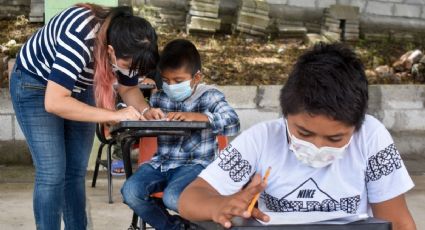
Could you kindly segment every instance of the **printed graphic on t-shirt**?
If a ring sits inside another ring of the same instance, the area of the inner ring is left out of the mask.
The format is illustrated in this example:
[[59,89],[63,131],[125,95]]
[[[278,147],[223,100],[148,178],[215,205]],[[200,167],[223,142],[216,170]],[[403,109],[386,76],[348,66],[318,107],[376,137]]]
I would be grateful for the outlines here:
[[249,177],[250,173],[251,173],[252,167],[248,161],[244,159],[242,159],[242,156],[238,150],[229,145],[229,146],[224,149],[219,155],[219,159],[221,159],[221,160],[218,165],[221,168],[225,171],[229,171],[229,175],[231,179],[235,182],[241,182],[244,178]]
[[398,169],[402,168],[402,161],[399,153],[394,144],[391,144],[383,150],[372,156],[368,159],[368,163],[366,173],[366,182],[379,180],[382,176],[386,176]]
[[262,197],[268,209],[275,212],[308,212],[319,211],[323,212],[344,211],[350,214],[356,213],[360,203],[360,195],[350,197],[342,198],[338,201],[319,188],[316,182],[311,178],[308,179],[290,193],[279,199],[263,191]]

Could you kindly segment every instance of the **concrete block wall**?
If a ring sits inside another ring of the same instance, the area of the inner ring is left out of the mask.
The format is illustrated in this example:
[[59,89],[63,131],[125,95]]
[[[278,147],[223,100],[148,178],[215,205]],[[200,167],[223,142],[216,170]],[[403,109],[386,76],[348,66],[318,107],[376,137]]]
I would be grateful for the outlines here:
[[30,6],[31,0],[0,0],[0,19],[4,19],[7,18],[9,19],[16,18],[16,16],[23,15],[28,16],[30,11]]
[[[425,156],[425,85],[373,85],[369,87],[369,108],[368,113],[382,121],[392,134],[396,144],[401,153],[405,155],[411,154]],[[226,96],[227,101],[234,107],[240,118],[241,124],[241,130],[245,130],[253,125],[263,121],[274,119],[281,117],[279,98],[281,85],[264,85],[262,86],[217,86]],[[29,161],[29,155],[25,145],[25,141],[16,119],[10,99],[9,93],[7,89],[0,89],[0,164],[3,162],[9,162],[13,159],[17,159],[21,162]]]

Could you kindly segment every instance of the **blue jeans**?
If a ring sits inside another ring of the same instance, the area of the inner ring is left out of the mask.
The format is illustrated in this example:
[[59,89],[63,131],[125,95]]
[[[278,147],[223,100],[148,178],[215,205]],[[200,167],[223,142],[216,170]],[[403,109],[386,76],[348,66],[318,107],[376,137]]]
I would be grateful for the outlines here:
[[[185,187],[193,181],[204,168],[202,165],[188,165],[169,170],[165,172],[161,172],[159,168],[155,170],[150,164],[146,163],[139,167],[135,174],[130,177],[124,184],[121,190],[125,203],[136,212],[137,215],[149,224],[156,229],[167,230],[180,229],[181,224],[181,217],[173,216],[167,212],[166,208],[177,211],[178,200]],[[161,206],[150,197],[150,195],[157,192],[163,192],[163,202],[166,207]]]
[[[21,70],[15,66],[11,76],[10,91],[17,120],[24,134],[30,150],[35,168],[35,181],[33,197],[33,204],[36,226],[37,230],[59,230],[61,226],[61,216],[63,215],[66,230],[79,229],[86,229],[87,223],[85,208],[86,203],[85,192],[85,180],[86,170],[94,136],[95,124],[90,123],[67,120],[45,111],[44,101],[45,93],[45,85],[33,76]],[[89,89],[79,94],[73,93],[73,97],[87,104],[94,105],[93,91]]]

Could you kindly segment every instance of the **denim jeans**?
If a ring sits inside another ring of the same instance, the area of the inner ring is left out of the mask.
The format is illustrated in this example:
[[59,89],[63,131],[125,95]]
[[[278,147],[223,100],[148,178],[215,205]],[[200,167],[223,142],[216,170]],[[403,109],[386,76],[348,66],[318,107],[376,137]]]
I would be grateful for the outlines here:
[[[155,170],[150,164],[146,163],[139,167],[135,174],[130,177],[124,184],[121,191],[125,203],[136,212],[137,215],[153,227],[160,230],[167,230],[180,229],[181,224],[181,217],[173,216],[167,212],[166,208],[175,211],[177,211],[178,200],[185,187],[193,181],[204,168],[202,165],[188,165],[169,170],[165,172],[161,172],[159,168]],[[165,207],[161,206],[150,197],[151,194],[157,192],[163,192],[163,202]]]
[[[87,218],[85,210],[86,201],[85,194],[85,180],[86,170],[94,136],[95,124],[90,123],[67,120],[45,111],[44,100],[46,86],[34,76],[14,66],[10,82],[10,92],[17,120],[24,134],[30,150],[35,168],[35,180],[33,196],[33,206],[36,225],[37,230],[59,230],[61,226],[61,216],[63,215],[66,230],[79,229],[86,229],[87,223]],[[94,99],[92,90],[88,89],[80,93],[72,93],[74,98],[87,104],[94,105]]]

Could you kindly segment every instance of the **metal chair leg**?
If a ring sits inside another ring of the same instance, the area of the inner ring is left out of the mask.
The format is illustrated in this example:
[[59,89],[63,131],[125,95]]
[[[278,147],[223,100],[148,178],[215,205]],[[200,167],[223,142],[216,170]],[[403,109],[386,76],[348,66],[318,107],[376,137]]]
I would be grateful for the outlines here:
[[110,144],[108,145],[107,154],[107,162],[108,168],[107,166],[108,182],[108,195],[110,205],[112,202],[113,204],[112,194],[113,190],[112,177],[112,171],[111,166],[112,162],[111,155],[112,144]]
[[93,174],[92,185],[90,186],[95,187],[96,185],[96,183],[98,175],[100,163],[103,150],[103,149],[105,145],[104,143],[101,143],[99,147],[97,156],[96,160],[95,169]]

